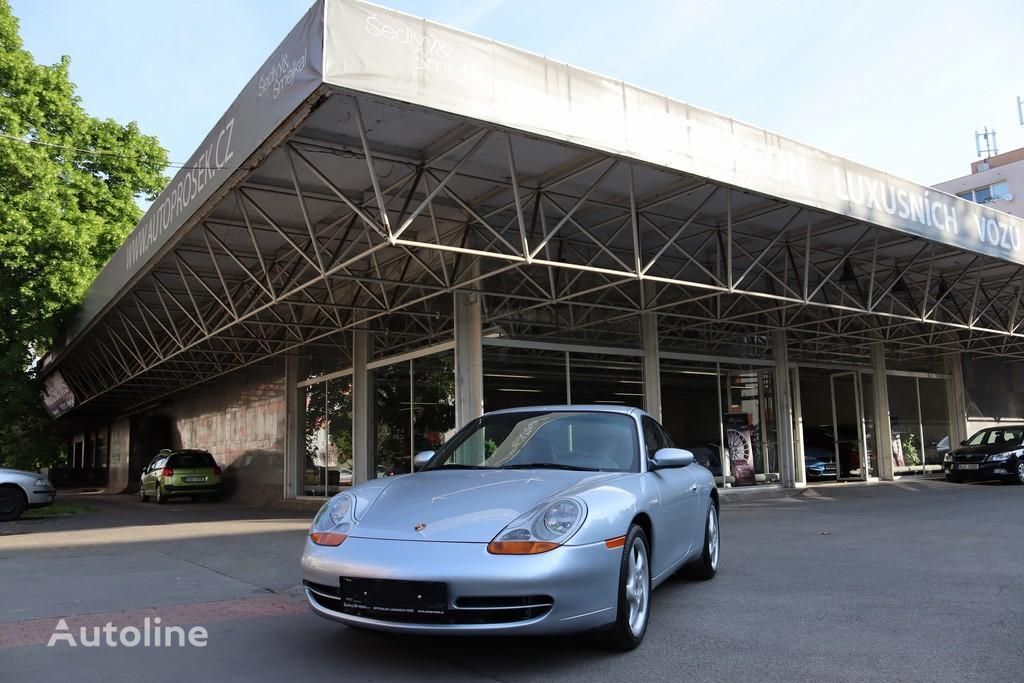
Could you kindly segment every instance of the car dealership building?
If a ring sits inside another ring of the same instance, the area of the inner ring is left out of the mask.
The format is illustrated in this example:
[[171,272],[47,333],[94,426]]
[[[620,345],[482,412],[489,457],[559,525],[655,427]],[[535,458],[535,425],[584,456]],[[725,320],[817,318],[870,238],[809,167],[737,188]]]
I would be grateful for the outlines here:
[[712,112],[526,52],[380,7],[343,0],[324,0],[314,5],[248,84],[100,274],[59,346],[44,359],[47,404],[69,441],[69,466],[85,479],[128,490],[160,447],[203,448],[214,454],[240,497],[271,499],[329,495],[350,483],[409,470],[413,453],[437,446],[456,427],[488,410],[532,404],[605,403],[641,406],[661,420],[677,445],[693,450],[723,484],[800,486],[815,478],[868,479],[941,471],[943,443],[959,443],[975,426],[1024,416],[1024,398],[1014,393],[1024,353],[1024,223],[1011,215],[877,171]]

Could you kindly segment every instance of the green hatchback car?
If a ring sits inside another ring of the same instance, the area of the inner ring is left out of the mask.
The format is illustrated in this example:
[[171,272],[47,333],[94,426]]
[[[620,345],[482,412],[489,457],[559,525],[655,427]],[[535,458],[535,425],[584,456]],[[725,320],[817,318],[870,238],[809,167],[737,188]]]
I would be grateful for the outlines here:
[[203,497],[219,499],[222,493],[222,471],[210,453],[200,450],[188,449],[168,452],[163,451],[154,458],[142,473],[139,494],[141,501],[146,502],[152,496],[157,503],[163,503],[172,497],[190,496],[195,501]]

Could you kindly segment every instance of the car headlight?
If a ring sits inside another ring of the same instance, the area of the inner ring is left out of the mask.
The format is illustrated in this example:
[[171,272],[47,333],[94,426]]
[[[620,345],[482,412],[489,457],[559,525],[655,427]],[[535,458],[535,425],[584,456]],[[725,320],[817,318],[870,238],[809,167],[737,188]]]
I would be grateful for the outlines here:
[[34,481],[34,487],[50,488],[50,484],[49,480],[45,478],[40,478]]
[[339,546],[347,538],[347,534],[355,524],[355,498],[346,493],[336,495],[323,505],[313,521],[309,535],[314,544],[326,546]]
[[488,544],[488,552],[495,554],[527,555],[543,553],[563,545],[567,541],[578,531],[586,517],[586,509],[584,503],[575,499],[561,499],[537,507],[513,521]]
[[951,463],[953,460],[952,454],[948,453],[946,453],[943,457],[943,462],[946,463]]
[[987,457],[987,461],[994,462],[1003,462],[1008,460],[1012,454],[1010,453],[1002,453],[1000,454],[992,454]]

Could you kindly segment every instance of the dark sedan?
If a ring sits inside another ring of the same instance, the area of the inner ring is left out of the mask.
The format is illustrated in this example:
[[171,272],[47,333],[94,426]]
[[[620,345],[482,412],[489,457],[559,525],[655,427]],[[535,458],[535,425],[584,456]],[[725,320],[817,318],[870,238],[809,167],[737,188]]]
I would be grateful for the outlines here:
[[951,454],[945,455],[944,466],[946,480],[960,482],[967,480],[1001,480],[1024,484],[1024,424],[983,429],[964,442]]

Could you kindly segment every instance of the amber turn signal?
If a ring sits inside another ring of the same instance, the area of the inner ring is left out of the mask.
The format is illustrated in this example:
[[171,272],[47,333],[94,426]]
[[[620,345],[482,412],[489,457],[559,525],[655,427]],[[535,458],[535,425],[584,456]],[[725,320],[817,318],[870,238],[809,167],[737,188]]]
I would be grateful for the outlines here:
[[526,555],[543,553],[551,550],[559,546],[559,543],[536,541],[491,541],[487,548],[489,553],[493,554],[516,555]]
[[607,548],[612,549],[623,547],[625,544],[626,536],[621,536],[605,540],[605,544]]
[[340,545],[346,540],[347,536],[343,534],[331,532],[312,532],[310,535],[311,540],[317,545],[326,546],[331,546],[335,547]]

